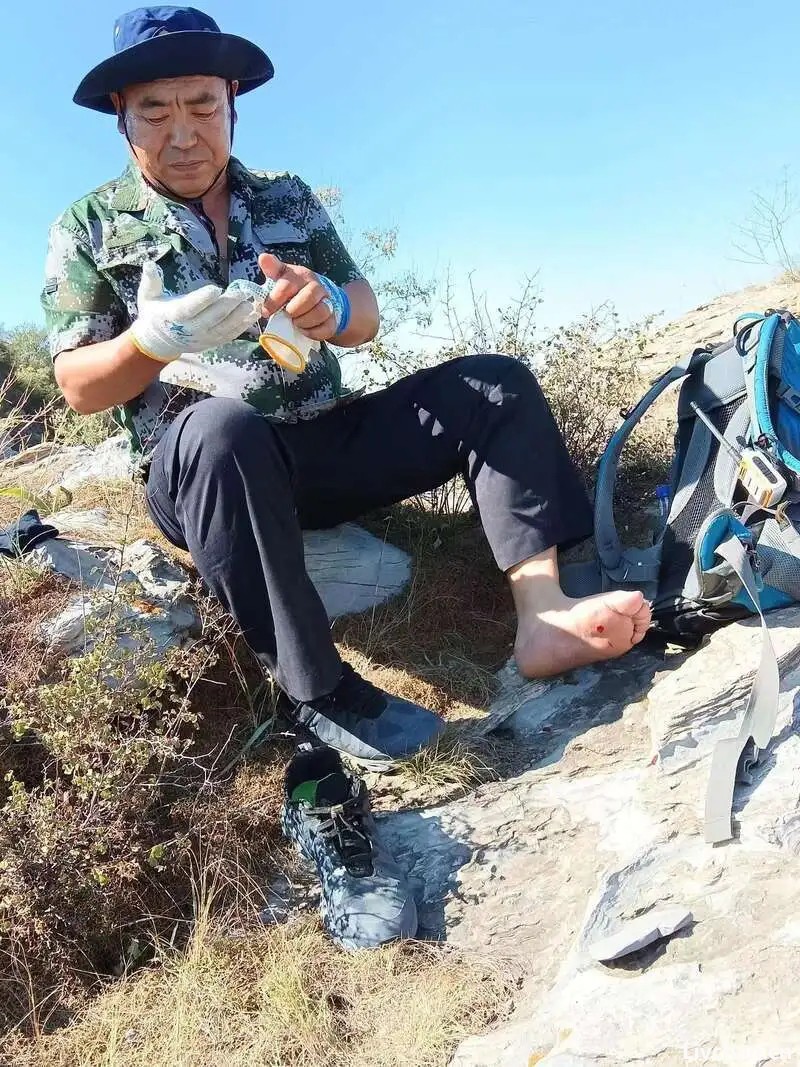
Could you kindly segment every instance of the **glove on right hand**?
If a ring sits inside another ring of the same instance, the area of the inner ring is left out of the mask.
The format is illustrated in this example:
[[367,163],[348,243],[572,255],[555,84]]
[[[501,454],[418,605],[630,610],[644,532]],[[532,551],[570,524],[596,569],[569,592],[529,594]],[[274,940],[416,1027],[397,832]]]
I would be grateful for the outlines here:
[[224,290],[214,285],[208,285],[181,296],[166,296],[163,291],[163,275],[155,261],[145,261],[137,296],[138,316],[129,331],[134,344],[144,354],[160,362],[168,363],[185,353],[197,353],[233,341],[259,319],[250,296],[233,289]]

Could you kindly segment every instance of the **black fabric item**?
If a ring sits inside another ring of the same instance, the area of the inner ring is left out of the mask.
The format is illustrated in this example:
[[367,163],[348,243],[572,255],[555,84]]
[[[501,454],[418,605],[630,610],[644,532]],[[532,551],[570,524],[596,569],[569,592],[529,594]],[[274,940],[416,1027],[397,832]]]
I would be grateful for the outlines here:
[[296,751],[286,770],[285,781],[284,785],[286,798],[290,799],[295,789],[301,784],[308,781],[318,781],[328,776],[344,773],[342,761],[338,753],[326,746],[301,746]]
[[291,424],[268,421],[243,400],[208,398],[180,412],[156,448],[148,477],[147,498],[153,520],[175,545],[189,550],[203,579],[239,623],[249,644],[264,659],[280,686],[297,700],[308,701],[333,692],[342,670],[323,605],[305,571],[301,528],[327,528],[441,485],[459,473],[464,476],[498,565],[503,571],[555,545],[564,547],[590,536],[593,523],[589,503],[536,379],[519,360],[500,356],[469,356],[443,363],[311,420]]
[[373,874],[372,847],[364,823],[367,806],[367,790],[362,780],[346,773],[339,756],[332,750],[324,747],[296,753],[287,770],[286,783],[286,795],[289,799],[299,784],[319,776],[316,786],[314,802],[306,805],[306,812],[318,818],[318,830],[330,843],[339,855],[348,871],[357,878]]
[[25,513],[13,523],[4,529],[0,530],[0,553],[11,558],[16,558],[43,541],[58,536],[59,531],[55,527],[42,523],[38,512],[33,509]]

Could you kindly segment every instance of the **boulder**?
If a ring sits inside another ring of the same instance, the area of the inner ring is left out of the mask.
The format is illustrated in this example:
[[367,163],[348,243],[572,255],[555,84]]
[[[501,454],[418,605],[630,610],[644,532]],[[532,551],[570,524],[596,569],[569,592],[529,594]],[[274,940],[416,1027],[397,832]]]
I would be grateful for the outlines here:
[[157,545],[145,540],[135,541],[123,550],[103,548],[57,538],[42,543],[33,550],[30,557],[74,582],[78,588],[64,609],[43,625],[48,644],[64,654],[80,654],[90,643],[94,626],[109,617],[110,608],[119,640],[125,644],[137,644],[145,634],[159,651],[191,639],[199,630],[199,615],[189,593],[189,575]]
[[[800,998],[794,995],[800,934],[796,887],[800,846],[799,640],[800,608],[771,616],[776,647],[786,672],[776,733],[750,786],[737,786],[734,803],[735,840],[717,847],[704,843],[702,814],[713,740],[735,734],[760,649],[758,625],[746,620],[721,630],[697,654],[656,655],[637,650],[618,662],[577,672],[558,682],[524,684],[509,666],[501,675],[501,692],[487,722],[532,756],[530,766],[509,780],[485,784],[467,798],[432,809],[382,816],[382,832],[410,872],[419,899],[423,932],[484,956],[519,982],[511,1017],[493,1031],[464,1041],[452,1060],[455,1067],[572,1067],[700,1063],[730,1067],[797,1063],[800,1046]],[[606,964],[594,959],[602,940],[663,922],[665,915],[683,917],[674,933]]]
[[331,620],[343,615],[360,613],[382,603],[403,591],[411,577],[411,559],[404,551],[379,539],[355,524],[347,523],[330,530],[309,531],[304,534],[306,568],[320,595]]
[[3,481],[28,485],[47,486],[60,485],[69,490],[89,482],[122,479],[132,476],[134,467],[127,438],[123,435],[117,435],[106,440],[94,447],[83,445],[66,446],[51,442],[37,445],[4,460],[2,468]]

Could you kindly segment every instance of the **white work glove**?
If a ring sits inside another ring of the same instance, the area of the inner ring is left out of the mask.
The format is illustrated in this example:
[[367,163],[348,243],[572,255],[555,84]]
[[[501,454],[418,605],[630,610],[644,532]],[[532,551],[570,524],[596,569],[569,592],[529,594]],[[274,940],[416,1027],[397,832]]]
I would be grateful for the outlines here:
[[155,261],[145,261],[137,297],[138,315],[129,332],[134,344],[144,354],[160,362],[168,363],[184,353],[198,353],[235,340],[259,318],[249,294],[229,289],[224,291],[216,285],[208,285],[181,296],[166,296],[163,291],[163,275]]

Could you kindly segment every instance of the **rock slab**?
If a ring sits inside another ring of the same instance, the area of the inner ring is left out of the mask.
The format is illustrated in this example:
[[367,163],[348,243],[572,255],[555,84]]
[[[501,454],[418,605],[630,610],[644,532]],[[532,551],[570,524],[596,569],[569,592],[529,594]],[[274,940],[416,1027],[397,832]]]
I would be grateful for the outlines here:
[[383,542],[355,524],[349,523],[329,530],[305,532],[304,537],[306,568],[320,595],[331,619],[368,610],[399,594],[409,582],[411,574],[411,559],[405,552],[387,542]]
[[[761,641],[751,622],[737,623],[717,633],[698,654],[654,657],[637,651],[621,662],[576,673],[561,684],[514,689],[512,668],[506,670],[497,727],[534,753],[533,765],[509,780],[486,784],[464,799],[433,809],[382,817],[382,831],[408,869],[419,900],[423,931],[485,957],[519,983],[511,1017],[494,1031],[466,1040],[453,1056],[454,1067],[566,1067],[705,1064],[720,1067],[800,1063],[800,995],[795,995],[800,934],[797,887],[800,874],[800,663],[800,608],[774,615],[775,642],[786,670],[776,733],[750,786],[737,787],[734,802],[735,841],[713,848],[703,840],[703,805],[713,739],[736,731]],[[594,960],[596,943],[665,909],[693,914],[693,923],[612,963]]]
[[3,482],[17,481],[22,484],[38,484],[44,487],[60,485],[69,490],[89,482],[122,479],[132,476],[134,467],[127,438],[123,435],[117,435],[106,440],[96,447],[83,445],[65,446],[50,442],[37,445],[3,461],[2,472]]
[[[80,588],[64,611],[46,625],[46,636],[55,648],[70,655],[86,648],[90,624],[108,613],[108,602],[121,590],[126,603],[119,608],[119,633],[135,628],[148,634],[159,649],[190,639],[198,630],[199,616],[189,594],[190,573],[151,541],[139,540],[123,548],[112,547],[114,532],[109,515],[102,509],[87,511],[67,509],[47,518],[58,528],[70,530],[72,537],[58,537],[42,543],[27,557],[71,580]],[[352,523],[329,530],[304,534],[307,569],[320,594],[330,618],[367,610],[402,592],[410,577],[412,560],[402,550],[381,541]],[[101,544],[81,539],[91,536]]]

